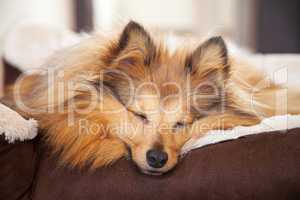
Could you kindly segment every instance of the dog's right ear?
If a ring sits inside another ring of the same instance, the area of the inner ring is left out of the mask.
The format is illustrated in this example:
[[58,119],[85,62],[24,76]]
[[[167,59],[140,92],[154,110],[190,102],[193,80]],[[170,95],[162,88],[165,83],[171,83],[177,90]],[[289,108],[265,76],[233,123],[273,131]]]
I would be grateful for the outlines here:
[[125,27],[116,41],[112,43],[109,50],[102,59],[106,65],[104,67],[102,78],[103,85],[110,89],[110,90],[119,101],[125,104],[129,101],[130,93],[132,90],[132,80],[144,80],[148,75],[148,68],[152,62],[155,58],[155,54],[156,50],[154,43],[151,38],[150,34],[139,24],[131,20]]
[[144,63],[139,64],[149,65],[154,57],[156,48],[153,42],[149,33],[145,30],[143,26],[134,21],[130,21],[125,27],[120,35],[116,45],[114,53],[116,54],[114,58],[116,62],[123,64],[133,64],[140,61]]
[[127,48],[138,47],[145,49],[149,49],[153,47],[154,45],[151,38],[149,34],[141,25],[136,22],[132,21],[130,21],[125,27],[119,39],[119,46],[120,50],[123,50]]

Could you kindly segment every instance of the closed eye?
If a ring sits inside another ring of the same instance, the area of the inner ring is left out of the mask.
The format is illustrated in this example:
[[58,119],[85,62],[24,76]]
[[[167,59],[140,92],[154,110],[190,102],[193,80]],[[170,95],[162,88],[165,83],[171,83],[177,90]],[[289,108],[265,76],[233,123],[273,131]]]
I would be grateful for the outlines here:
[[175,123],[175,125],[173,127],[173,129],[179,129],[185,127],[186,124],[183,122],[179,122]]
[[146,115],[142,113],[137,113],[132,111],[133,114],[139,118],[145,123],[148,123],[149,121]]

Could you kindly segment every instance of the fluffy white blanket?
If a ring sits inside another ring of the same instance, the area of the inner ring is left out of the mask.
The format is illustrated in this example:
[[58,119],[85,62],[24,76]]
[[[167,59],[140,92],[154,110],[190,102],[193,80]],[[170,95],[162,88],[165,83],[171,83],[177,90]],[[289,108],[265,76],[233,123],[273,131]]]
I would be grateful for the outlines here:
[[182,149],[182,154],[189,152],[191,150],[202,147],[207,145],[216,143],[224,141],[236,139],[244,136],[262,133],[277,131],[287,131],[287,130],[300,127],[300,115],[282,115],[280,116],[276,116],[264,119],[261,123],[253,126],[238,126],[231,130],[216,130],[210,131],[203,137],[196,139],[192,139],[187,142]]
[[38,129],[38,123],[33,119],[26,120],[22,117],[16,112],[7,107],[0,103],[0,135],[4,134],[5,138],[8,142],[12,143],[17,140],[22,141],[26,140],[27,139],[32,139],[37,135]]

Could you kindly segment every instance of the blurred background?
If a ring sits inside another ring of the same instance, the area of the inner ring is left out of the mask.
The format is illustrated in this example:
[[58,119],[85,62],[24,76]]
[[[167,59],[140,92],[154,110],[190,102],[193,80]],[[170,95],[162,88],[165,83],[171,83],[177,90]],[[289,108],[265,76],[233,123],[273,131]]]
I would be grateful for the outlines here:
[[200,37],[204,37],[209,34],[220,33],[227,36],[237,43],[255,52],[270,53],[300,53],[300,42],[299,38],[300,34],[300,1],[296,0],[291,0],[287,1],[281,0],[162,0],[84,0],[28,0],[24,1],[18,0],[0,0],[0,40],[7,31],[13,24],[25,19],[37,20],[52,24],[58,25],[76,31],[88,31],[110,29],[126,20],[133,19],[151,26],[154,26],[166,31],[172,31],[181,34],[195,34]]

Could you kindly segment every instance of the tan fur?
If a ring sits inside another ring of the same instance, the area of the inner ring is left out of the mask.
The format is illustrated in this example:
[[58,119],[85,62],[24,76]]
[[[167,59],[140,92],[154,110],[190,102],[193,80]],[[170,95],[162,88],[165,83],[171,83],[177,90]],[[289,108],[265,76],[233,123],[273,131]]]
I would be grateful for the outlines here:
[[[222,40],[217,38],[206,42],[198,47],[183,46],[171,54],[162,41],[153,40],[143,28],[131,23],[123,31],[119,39],[111,39],[95,36],[83,42],[79,45],[62,51],[52,57],[46,64],[61,69],[54,72],[53,80],[48,80],[46,75],[25,77],[21,82],[22,87],[21,98],[16,100],[33,110],[29,111],[16,106],[25,116],[36,118],[39,122],[44,137],[53,150],[61,155],[61,162],[76,167],[88,166],[94,169],[111,163],[128,154],[127,148],[131,149],[132,158],[142,171],[152,170],[145,161],[146,152],[154,146],[158,146],[168,153],[169,158],[167,164],[156,172],[165,172],[173,168],[177,163],[181,147],[190,137],[198,137],[213,129],[227,129],[239,125],[249,126],[260,122],[261,117],[271,116],[275,114],[275,100],[274,95],[280,88],[272,84],[262,90],[254,91],[253,89],[263,78],[260,73],[252,70],[250,66],[232,59],[225,54]],[[124,73],[131,78],[134,88],[140,88],[140,94],[135,94],[131,103],[126,108],[123,104],[130,100],[129,85],[124,77],[107,73],[102,75],[101,71],[114,69]],[[198,88],[198,84],[209,82],[220,92],[219,96],[212,94],[215,90],[206,84]],[[114,127],[121,128],[124,124],[124,120],[126,126],[134,125],[135,130],[118,130]],[[195,102],[190,101],[196,95],[212,96]],[[184,128],[174,128],[178,121],[186,124]],[[218,110],[220,105],[224,105],[225,111]],[[180,87],[181,91],[175,85],[167,84],[176,82]],[[292,113],[299,112],[289,108],[288,112]],[[148,98],[139,98],[139,95],[148,95]],[[87,112],[80,112],[90,107],[93,108]],[[195,111],[196,107],[206,112]],[[158,110],[161,105],[165,111]],[[187,72],[187,67],[191,67],[191,71]],[[82,123],[88,124],[82,129]],[[154,83],[142,85],[146,82]],[[89,130],[92,126],[96,130]],[[172,95],[164,101],[161,100]],[[148,118],[143,120],[144,115]],[[200,125],[200,129],[195,128]]]

